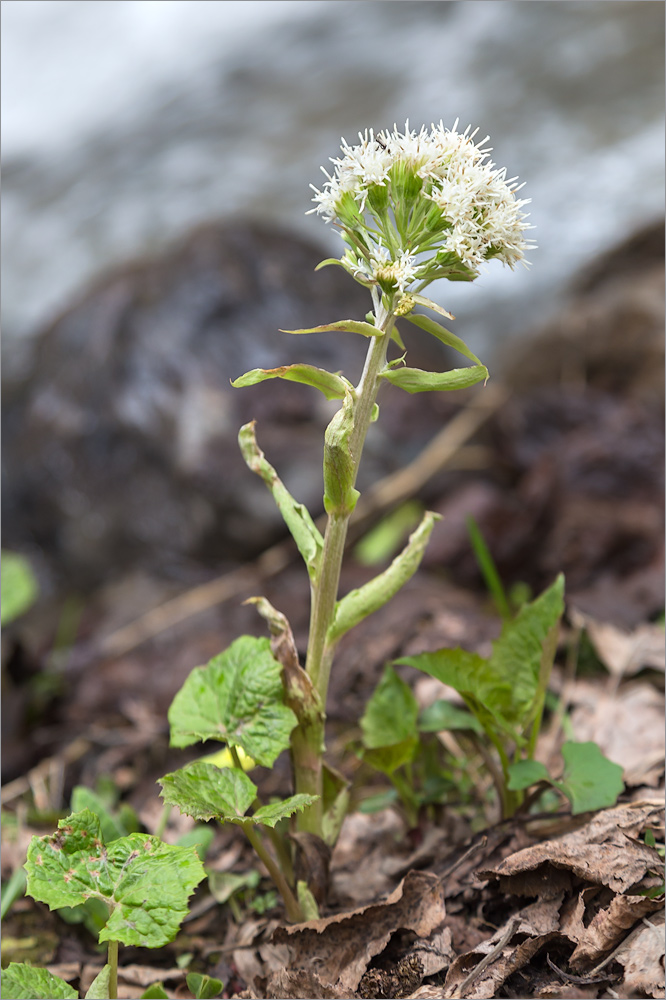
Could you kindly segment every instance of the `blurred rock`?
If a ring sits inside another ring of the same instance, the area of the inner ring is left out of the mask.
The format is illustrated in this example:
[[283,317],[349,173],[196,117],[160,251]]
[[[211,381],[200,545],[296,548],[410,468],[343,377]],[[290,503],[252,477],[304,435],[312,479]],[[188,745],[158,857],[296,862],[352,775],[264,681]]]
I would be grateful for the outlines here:
[[38,337],[29,379],[6,390],[3,435],[5,545],[36,550],[69,586],[89,586],[134,566],[176,576],[195,564],[211,566],[263,549],[282,530],[280,518],[263,483],[246,469],[237,448],[239,425],[256,417],[259,442],[292,490],[316,510],[321,504],[321,482],[310,473],[321,463],[321,431],[332,408],[316,391],[276,380],[244,391],[231,389],[229,380],[254,367],[270,367],[299,360],[359,374],[365,346],[352,334],[292,338],[277,331],[363,314],[369,308],[368,294],[334,266],[313,273],[324,253],[291,235],[240,224],[206,226],[163,256],[130,265],[102,280]]

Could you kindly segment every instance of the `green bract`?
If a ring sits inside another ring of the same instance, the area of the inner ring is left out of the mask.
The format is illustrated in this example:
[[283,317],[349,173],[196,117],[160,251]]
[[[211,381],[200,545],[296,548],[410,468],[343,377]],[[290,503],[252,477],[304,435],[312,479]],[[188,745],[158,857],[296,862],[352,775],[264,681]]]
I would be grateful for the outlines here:
[[149,947],[159,947],[173,939],[187,910],[187,901],[196,886],[204,877],[204,871],[195,850],[165,844],[156,837],[135,833],[104,846],[99,820],[88,809],[60,821],[58,831],[52,836],[34,837],[29,845],[26,865],[28,894],[54,909],[82,904],[89,899],[98,899],[108,905],[110,916],[99,936],[100,941],[110,940]]
[[175,698],[169,710],[172,746],[184,747],[196,742],[211,739],[227,742],[231,747],[240,747],[257,762],[270,767],[281,752],[289,746],[289,736],[297,723],[296,716],[285,704],[280,665],[271,655],[269,640],[244,636],[236,640],[227,650],[210,660],[206,666],[194,669]]

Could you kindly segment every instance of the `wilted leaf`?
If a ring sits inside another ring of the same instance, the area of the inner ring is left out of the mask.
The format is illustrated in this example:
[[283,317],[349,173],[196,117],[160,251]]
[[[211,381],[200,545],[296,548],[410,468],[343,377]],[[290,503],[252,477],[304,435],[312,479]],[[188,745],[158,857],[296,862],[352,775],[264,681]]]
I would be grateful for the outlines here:
[[[294,974],[316,968],[320,983],[329,990],[340,991],[345,995],[356,989],[371,959],[382,951],[397,929],[410,930],[419,937],[426,937],[444,920],[444,888],[440,879],[428,873],[410,872],[386,901],[361,908],[357,910],[276,930],[273,937],[274,943],[287,945],[290,953],[288,968]],[[319,994],[321,996],[341,996],[341,992]],[[281,996],[278,991],[262,994],[268,996]]]
[[360,721],[360,726],[363,733],[363,743],[366,748],[379,748],[398,744],[405,740],[416,736],[417,730],[418,703],[408,684],[388,664],[366,707],[365,711]]
[[196,886],[206,874],[194,850],[165,844],[157,837],[135,834],[117,840],[107,846],[102,843],[99,819],[89,811],[85,810],[60,821],[58,831],[52,836],[34,837],[30,843],[26,865],[29,895],[55,909],[65,906],[76,906],[92,898],[104,901],[110,909],[109,921],[99,934],[99,940],[117,940],[129,945],[160,947],[173,939],[187,911],[187,900]]
[[386,369],[379,374],[380,377],[412,394],[427,391],[447,391],[467,388],[487,379],[489,375],[487,368],[482,365],[476,365],[465,368],[455,369],[442,373],[432,372],[406,367]]
[[259,763],[270,767],[281,752],[289,746],[289,735],[297,723],[295,714],[284,704],[280,664],[272,657],[269,639],[241,636],[225,651],[209,661],[207,665],[193,670],[176,696],[169,710],[169,720],[171,727],[171,745],[180,747],[208,739],[224,740],[233,746],[238,746]]
[[328,400],[342,399],[352,386],[348,380],[338,375],[307,364],[293,364],[270,369],[257,368],[250,371],[231,382],[232,387],[243,387],[255,385],[265,380],[279,378],[315,387],[325,395]]
[[22,963],[10,963],[8,967],[2,971],[2,1000],[23,1000],[28,997],[32,1000],[77,1000],[79,994],[68,983],[44,969],[35,967]]

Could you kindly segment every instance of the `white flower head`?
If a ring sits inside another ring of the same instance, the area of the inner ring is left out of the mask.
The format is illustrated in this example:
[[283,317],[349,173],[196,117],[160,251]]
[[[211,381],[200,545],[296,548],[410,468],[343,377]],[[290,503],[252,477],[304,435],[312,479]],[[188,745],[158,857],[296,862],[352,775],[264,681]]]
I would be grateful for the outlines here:
[[[385,282],[392,274],[396,286],[403,293],[414,280],[422,280],[422,286],[437,278],[449,276],[471,280],[476,277],[483,262],[495,257],[511,267],[523,260],[528,243],[524,233],[529,228],[523,208],[529,202],[515,196],[521,188],[489,159],[489,149],[483,147],[488,137],[476,143],[476,130],[457,131],[458,121],[450,130],[441,123],[415,132],[406,123],[404,133],[398,130],[359,134],[359,144],[353,146],[342,140],[342,157],[332,160],[334,169],[321,190],[314,188],[314,212],[339,225],[346,242],[365,277]],[[414,255],[420,251],[420,264]]]

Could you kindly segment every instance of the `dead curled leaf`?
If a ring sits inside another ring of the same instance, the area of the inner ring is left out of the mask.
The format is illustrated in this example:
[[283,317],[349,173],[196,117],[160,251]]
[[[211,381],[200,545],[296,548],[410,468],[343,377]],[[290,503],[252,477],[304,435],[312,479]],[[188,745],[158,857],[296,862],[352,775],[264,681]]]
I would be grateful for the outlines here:
[[663,996],[665,986],[664,965],[665,948],[664,943],[664,912],[645,920],[637,935],[626,942],[614,957],[626,969],[623,985],[626,997],[643,995],[650,997],[658,997]]
[[657,828],[662,825],[663,803],[655,801],[632,803],[601,811],[582,827],[557,839],[534,845],[511,855],[494,868],[478,873],[480,878],[499,879],[501,890],[519,895],[540,895],[546,886],[558,878],[558,872],[570,873],[590,883],[607,886],[616,892],[625,893],[635,886],[651,871],[660,870],[661,860],[657,852],[637,838],[647,829]]
[[[410,930],[421,938],[426,938],[445,918],[444,892],[441,880],[430,873],[410,872],[386,900],[353,911],[276,930],[273,937],[274,943],[286,945],[289,951],[289,966],[278,982],[275,976],[269,977],[264,997],[348,997],[353,995],[371,960],[383,951],[393,934],[399,929]],[[313,970],[318,984],[311,982],[307,992],[298,992],[304,974],[308,970]]]

